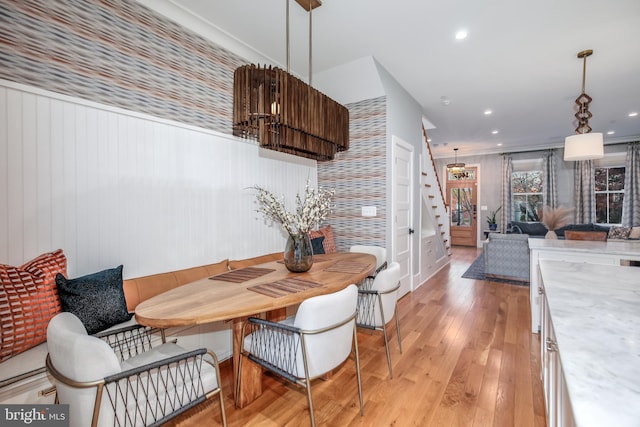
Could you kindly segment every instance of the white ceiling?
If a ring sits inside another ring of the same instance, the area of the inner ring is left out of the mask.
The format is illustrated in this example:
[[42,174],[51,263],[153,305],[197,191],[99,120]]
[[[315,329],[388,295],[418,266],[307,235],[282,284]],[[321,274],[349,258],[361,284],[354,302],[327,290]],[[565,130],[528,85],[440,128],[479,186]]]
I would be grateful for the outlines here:
[[[323,5],[313,11],[313,74],[371,55],[422,105],[424,117],[436,127],[428,131],[435,157],[451,157],[455,147],[459,147],[459,156],[482,153],[526,150],[562,146],[565,136],[574,133],[574,101],[581,91],[582,61],[575,56],[580,50],[593,49],[594,53],[587,61],[586,93],[593,97],[591,125],[595,132],[605,132],[605,144],[640,139],[640,116],[628,117],[629,112],[640,112],[640,0],[394,0],[322,0]],[[286,0],[170,0],[240,40],[281,66],[286,66]],[[291,72],[306,78],[308,74],[308,14],[292,0],[290,6],[291,41],[290,46]],[[454,33],[463,28],[469,32],[466,41],[455,40]],[[449,105],[443,105],[441,97],[449,98]],[[483,114],[487,108],[494,112],[488,116]]]

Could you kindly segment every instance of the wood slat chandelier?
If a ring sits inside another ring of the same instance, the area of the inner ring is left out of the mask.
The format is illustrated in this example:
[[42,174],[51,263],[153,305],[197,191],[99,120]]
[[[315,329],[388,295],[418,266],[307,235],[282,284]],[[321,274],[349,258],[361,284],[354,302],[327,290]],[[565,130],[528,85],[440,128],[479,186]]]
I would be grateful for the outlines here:
[[312,87],[311,82],[311,9],[320,5],[319,1],[303,6],[310,14],[310,37],[309,85],[288,72],[289,66],[289,0],[287,1],[287,71],[272,66],[246,65],[235,70],[234,79],[233,135],[258,140],[260,147],[322,161],[332,160],[337,152],[349,150],[349,114],[348,109]]

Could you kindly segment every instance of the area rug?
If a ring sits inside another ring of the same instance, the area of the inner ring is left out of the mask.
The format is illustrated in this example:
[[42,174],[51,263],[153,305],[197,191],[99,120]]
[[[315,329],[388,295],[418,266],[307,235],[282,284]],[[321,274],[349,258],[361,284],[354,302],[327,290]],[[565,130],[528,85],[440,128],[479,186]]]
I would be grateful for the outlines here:
[[520,281],[512,280],[504,278],[495,278],[493,277],[489,279],[486,278],[484,272],[484,264],[483,253],[480,254],[462,276],[464,278],[479,280],[489,280],[494,282],[505,283],[513,284],[523,286],[528,286],[528,283]]

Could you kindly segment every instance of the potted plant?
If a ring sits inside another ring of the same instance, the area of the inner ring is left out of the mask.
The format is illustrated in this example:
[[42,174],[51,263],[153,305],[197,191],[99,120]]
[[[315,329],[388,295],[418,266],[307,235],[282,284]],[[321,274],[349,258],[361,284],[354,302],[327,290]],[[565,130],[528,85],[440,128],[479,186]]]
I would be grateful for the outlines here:
[[495,231],[497,228],[496,216],[499,211],[501,208],[501,206],[496,209],[490,212],[491,213],[487,216],[487,220],[489,227],[490,231]]

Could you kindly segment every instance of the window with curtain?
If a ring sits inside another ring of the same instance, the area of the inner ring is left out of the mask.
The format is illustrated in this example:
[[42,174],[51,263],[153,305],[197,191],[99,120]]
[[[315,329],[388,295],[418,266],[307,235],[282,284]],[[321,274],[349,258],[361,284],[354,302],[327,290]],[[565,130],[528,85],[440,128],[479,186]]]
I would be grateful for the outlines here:
[[624,194],[625,170],[625,166],[616,166],[614,167],[596,167],[594,175],[595,189],[596,223],[611,224],[622,224],[622,218]]
[[511,208],[512,216],[511,220],[528,222],[535,221],[539,221],[542,215],[543,205],[543,170],[530,170],[528,171],[516,171],[511,173]]

